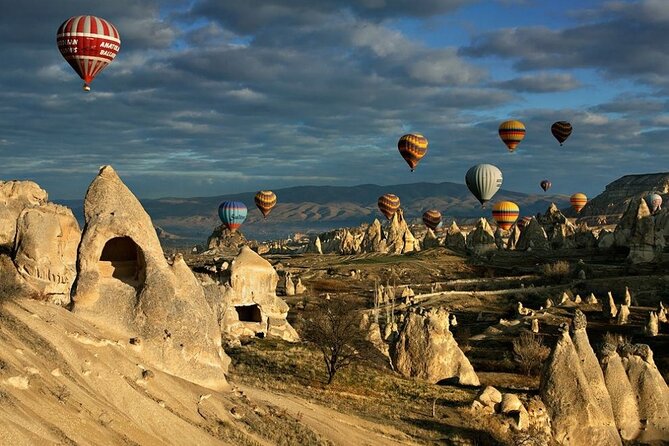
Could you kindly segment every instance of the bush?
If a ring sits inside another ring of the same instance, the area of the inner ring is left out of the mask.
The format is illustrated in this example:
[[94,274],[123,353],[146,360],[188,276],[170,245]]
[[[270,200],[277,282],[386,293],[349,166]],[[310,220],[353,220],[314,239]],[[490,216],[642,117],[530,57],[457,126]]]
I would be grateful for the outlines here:
[[546,264],[542,266],[541,272],[543,277],[553,282],[560,283],[565,281],[570,278],[571,272],[571,268],[569,262],[561,260],[550,264]]
[[535,334],[524,330],[513,342],[513,351],[515,360],[522,372],[528,376],[535,375],[540,369],[543,363],[548,357],[550,353],[550,349],[544,345],[541,336]]

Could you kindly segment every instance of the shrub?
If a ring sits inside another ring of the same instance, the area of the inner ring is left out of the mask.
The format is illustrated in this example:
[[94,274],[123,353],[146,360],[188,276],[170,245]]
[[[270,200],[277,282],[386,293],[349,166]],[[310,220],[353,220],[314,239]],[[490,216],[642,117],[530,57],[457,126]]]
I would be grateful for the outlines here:
[[559,283],[565,281],[570,277],[571,273],[571,269],[570,264],[566,261],[561,260],[553,263],[543,265],[541,272],[543,277],[551,281]]
[[513,351],[515,360],[522,372],[529,376],[536,374],[550,354],[550,349],[544,345],[541,336],[535,334],[524,330],[513,342]]

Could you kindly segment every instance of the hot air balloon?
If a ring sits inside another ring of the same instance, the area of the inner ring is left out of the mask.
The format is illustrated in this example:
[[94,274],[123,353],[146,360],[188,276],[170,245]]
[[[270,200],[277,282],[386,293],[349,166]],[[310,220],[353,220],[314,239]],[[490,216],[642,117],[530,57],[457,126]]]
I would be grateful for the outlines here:
[[219,216],[224,225],[231,231],[236,231],[246,219],[247,213],[247,208],[244,203],[236,201],[225,201],[220,204],[218,211]]
[[401,155],[410,167],[413,172],[418,163],[426,154],[428,147],[428,140],[423,135],[417,134],[406,134],[401,137],[398,142],[398,149]]
[[518,220],[517,225],[518,229],[521,231],[529,224],[532,218],[532,217],[529,216],[525,216]]
[[516,120],[510,120],[502,123],[499,127],[498,131],[501,138],[511,152],[515,151],[519,143],[524,139],[526,131],[523,123]]
[[258,208],[265,218],[269,214],[277,202],[277,197],[274,192],[265,190],[261,190],[254,196],[255,203]]
[[565,140],[569,137],[572,132],[572,127],[570,123],[566,121],[559,121],[552,124],[551,128],[551,132],[560,144],[561,147]]
[[651,193],[645,197],[645,200],[651,212],[651,213],[655,213],[661,209],[662,202],[662,198],[659,194],[655,193]]
[[387,219],[391,219],[396,212],[400,206],[400,198],[393,194],[386,194],[378,198],[378,206],[380,210],[384,215]]
[[77,73],[85,82],[83,87],[85,91],[90,91],[90,84],[98,73],[104,69],[116,56],[120,49],[121,40],[118,30],[110,23],[104,19],[93,16],[74,16],[62,23],[57,32],[57,45],[62,55]]
[[492,198],[501,187],[503,179],[501,170],[495,166],[490,164],[479,164],[470,168],[465,175],[465,181],[468,188],[479,201],[483,205]]
[[439,225],[442,217],[439,211],[434,209],[430,209],[423,214],[422,219],[425,225],[430,229],[434,231]]
[[497,224],[497,226],[503,230],[508,230],[513,224],[517,220],[519,213],[519,209],[518,205],[512,202],[508,201],[502,201],[497,203],[493,206],[492,215]]
[[578,213],[586,204],[588,200],[586,195],[582,193],[574,193],[570,198],[570,202],[573,209]]
[[542,180],[540,183],[540,187],[545,191],[546,191],[551,188],[552,184],[549,180]]

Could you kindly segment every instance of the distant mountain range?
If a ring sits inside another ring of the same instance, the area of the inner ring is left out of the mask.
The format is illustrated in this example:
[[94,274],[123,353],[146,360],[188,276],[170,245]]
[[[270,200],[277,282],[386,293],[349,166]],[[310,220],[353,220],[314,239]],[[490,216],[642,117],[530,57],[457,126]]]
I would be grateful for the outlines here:
[[[241,230],[247,238],[262,240],[284,238],[294,233],[317,233],[337,228],[372,222],[375,218],[384,219],[377,207],[377,198],[386,193],[393,193],[399,196],[406,220],[419,222],[423,212],[431,207],[440,210],[446,223],[453,219],[462,220],[490,216],[492,204],[483,209],[464,184],[445,182],[441,183],[419,183],[385,186],[370,184],[348,187],[324,186],[301,186],[274,190],[279,202],[265,220],[254,203],[255,192],[251,192],[211,197],[145,199],[140,200],[156,226],[160,227],[164,234],[163,240],[171,244],[202,244],[220,222],[217,213],[218,205],[225,200],[243,201],[249,207],[249,214]],[[521,215],[535,215],[546,210],[552,201],[562,208],[569,206],[569,197],[562,195],[538,194],[530,195],[501,189],[496,195],[494,201],[509,200],[516,202],[521,207]],[[83,217],[83,201],[67,200],[58,202],[71,208],[80,221]]]

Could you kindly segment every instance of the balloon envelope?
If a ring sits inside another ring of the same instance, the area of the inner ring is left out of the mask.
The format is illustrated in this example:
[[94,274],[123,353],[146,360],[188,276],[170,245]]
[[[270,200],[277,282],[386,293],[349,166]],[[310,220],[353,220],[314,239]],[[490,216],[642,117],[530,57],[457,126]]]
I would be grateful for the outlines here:
[[428,147],[428,141],[423,135],[417,134],[406,134],[401,137],[398,142],[398,149],[401,155],[410,167],[412,171],[415,169],[418,163],[426,154]]
[[545,191],[546,191],[551,188],[552,184],[551,182],[547,180],[544,180],[540,182],[540,187]]
[[74,16],[62,23],[57,32],[57,44],[61,54],[84,81],[84,90],[90,90],[90,84],[98,73],[102,71],[107,65],[113,61],[120,49],[121,40],[118,30],[110,23],[104,19],[98,17],[86,15],[87,16]]
[[508,230],[513,224],[517,220],[519,213],[519,209],[518,205],[513,202],[507,201],[502,201],[497,203],[493,206],[492,215],[497,224],[498,227],[504,230]]
[[522,122],[515,120],[510,120],[502,123],[499,127],[498,131],[500,137],[507,147],[510,152],[514,152],[519,143],[524,139],[526,131],[524,124]]
[[258,208],[265,218],[269,214],[277,202],[277,197],[274,192],[270,191],[262,190],[257,193],[254,198],[255,203]]
[[470,168],[465,175],[465,181],[468,188],[479,201],[482,205],[491,199],[501,187],[503,180],[502,171],[495,166],[490,164],[479,164]]
[[387,219],[391,219],[396,212],[400,206],[400,198],[393,194],[385,194],[379,198],[377,203],[380,210]]
[[559,121],[552,124],[551,128],[551,132],[558,142],[562,145],[567,138],[571,135],[573,129],[570,123],[566,121]]
[[423,213],[422,219],[425,225],[430,229],[434,230],[440,225],[442,217],[440,212],[434,209],[430,209]]
[[647,203],[649,208],[652,213],[656,212],[661,209],[662,202],[662,198],[659,194],[655,193],[651,193],[645,197],[646,203]]
[[218,213],[221,220],[228,229],[232,231],[236,231],[246,219],[247,213],[247,208],[244,203],[236,201],[224,201],[219,206]]
[[570,198],[570,202],[573,209],[578,213],[586,204],[588,200],[586,195],[582,193],[574,193]]

